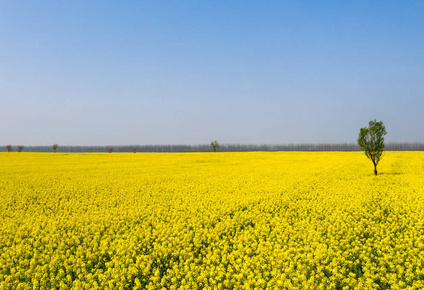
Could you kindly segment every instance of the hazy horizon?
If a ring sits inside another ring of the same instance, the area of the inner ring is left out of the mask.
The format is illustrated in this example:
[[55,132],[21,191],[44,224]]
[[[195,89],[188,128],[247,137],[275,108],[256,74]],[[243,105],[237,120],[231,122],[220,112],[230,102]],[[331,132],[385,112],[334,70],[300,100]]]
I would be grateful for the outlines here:
[[424,142],[424,54],[424,17],[424,2],[387,1],[383,3],[363,1],[348,2],[326,1],[282,1],[257,2],[225,1],[145,2],[75,1],[68,3],[53,1],[34,2],[2,1],[0,6],[0,143],[45,146],[56,143],[71,146],[92,146],[140,144],[207,144],[214,140],[224,144],[323,144],[356,143],[360,127],[365,127],[371,119],[383,120],[387,130],[386,142]]

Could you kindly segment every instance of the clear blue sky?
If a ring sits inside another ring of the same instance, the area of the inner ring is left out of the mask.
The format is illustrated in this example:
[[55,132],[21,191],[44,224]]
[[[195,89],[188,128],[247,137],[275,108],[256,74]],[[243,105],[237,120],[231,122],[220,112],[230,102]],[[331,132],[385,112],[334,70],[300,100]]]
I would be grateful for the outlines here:
[[64,145],[187,144],[208,143],[215,139],[222,143],[282,144],[289,143],[326,143],[355,142],[360,128],[375,118],[384,122],[388,132],[386,142],[424,142],[424,1],[16,1],[0,0],[0,144],[49,145],[56,143]]

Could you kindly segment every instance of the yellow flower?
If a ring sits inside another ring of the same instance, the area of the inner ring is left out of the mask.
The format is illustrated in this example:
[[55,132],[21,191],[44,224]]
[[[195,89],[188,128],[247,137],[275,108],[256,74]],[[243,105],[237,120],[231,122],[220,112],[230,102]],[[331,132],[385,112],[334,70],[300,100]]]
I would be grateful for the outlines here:
[[381,175],[369,175],[368,162],[361,152],[250,152],[210,154],[205,153],[139,154],[58,154],[28,153],[24,155],[0,154],[0,289],[28,288],[111,289],[241,289],[245,287],[299,289],[378,289],[383,287],[420,289],[424,287],[422,280],[424,260],[423,212],[424,204],[424,152],[387,152],[380,169]]

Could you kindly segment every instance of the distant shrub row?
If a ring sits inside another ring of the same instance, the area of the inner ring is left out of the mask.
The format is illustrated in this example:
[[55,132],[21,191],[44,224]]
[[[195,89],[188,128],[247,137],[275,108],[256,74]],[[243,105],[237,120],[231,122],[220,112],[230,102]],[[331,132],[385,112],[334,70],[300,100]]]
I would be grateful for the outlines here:
[[[342,143],[338,144],[282,144],[278,145],[260,144],[220,144],[219,151],[222,152],[236,152],[259,151],[361,151],[360,147],[355,143]],[[113,146],[70,146],[60,145],[57,150],[59,152],[108,152],[110,148],[113,148],[113,152],[133,152],[135,147],[137,152],[211,152],[211,148],[210,144],[189,145],[177,145],[135,145]],[[424,143],[414,142],[416,143],[388,143],[384,146],[386,151],[424,151]],[[52,146],[25,146],[24,151],[29,152],[52,152]],[[0,146],[0,151],[7,151],[6,146]]]

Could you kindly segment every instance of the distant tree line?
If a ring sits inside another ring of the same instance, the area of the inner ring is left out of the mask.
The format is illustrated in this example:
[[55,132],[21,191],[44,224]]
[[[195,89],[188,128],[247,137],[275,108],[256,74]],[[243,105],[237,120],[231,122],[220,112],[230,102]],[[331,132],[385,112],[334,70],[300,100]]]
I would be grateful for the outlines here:
[[[219,144],[219,152],[237,152],[260,151],[360,151],[361,149],[357,143],[348,143],[332,144],[328,143],[316,144],[311,144],[306,143],[302,144],[281,144],[277,145],[265,144]],[[199,152],[212,152],[211,144],[185,145],[173,144],[175,145],[135,145],[113,146],[108,145],[104,146],[73,146],[59,145],[56,152],[109,152],[109,148],[113,148],[113,152]],[[413,143],[399,143],[389,143],[385,144],[385,151],[424,151],[424,143],[417,142]],[[48,146],[25,146],[25,152],[52,152],[52,145]],[[5,145],[0,146],[0,151],[8,151]]]

